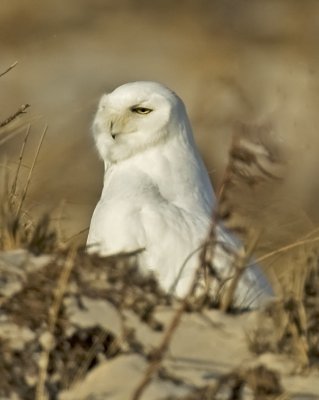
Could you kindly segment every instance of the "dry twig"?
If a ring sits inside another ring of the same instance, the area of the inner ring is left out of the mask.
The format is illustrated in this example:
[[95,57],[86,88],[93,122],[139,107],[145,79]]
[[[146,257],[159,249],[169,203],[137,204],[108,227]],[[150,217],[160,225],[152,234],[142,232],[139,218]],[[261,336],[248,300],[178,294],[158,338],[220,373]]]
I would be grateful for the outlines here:
[[0,77],[4,76],[6,74],[14,68],[18,63],[16,60],[12,65],[7,68],[7,69],[0,73]]
[[164,335],[160,344],[153,354],[153,361],[151,362],[146,370],[144,375],[134,392],[131,400],[139,400],[144,391],[149,384],[153,376],[159,369],[173,335],[180,322],[182,315],[186,308],[187,302],[187,296],[186,296],[175,314]]
[[45,126],[38,145],[33,161],[32,165],[29,172],[27,179],[26,184],[22,193],[20,203],[17,209],[17,215],[19,215],[21,211],[23,204],[27,194],[28,189],[30,184],[33,171],[39,154],[42,144],[48,128],[48,126]]
[[311,239],[303,239],[284,246],[275,250],[271,252],[269,252],[260,257],[255,260],[256,263],[260,263],[276,255],[287,252],[293,249],[307,244],[314,243],[319,241],[319,236]]
[[145,373],[138,385],[133,393],[131,400],[139,400],[150,382],[155,373],[159,371],[160,367],[172,338],[181,320],[183,314],[187,308],[189,299],[196,289],[198,277],[198,271],[195,275],[191,287],[187,295],[183,299],[179,307],[173,317],[164,334],[161,342],[157,348],[152,354],[152,360],[145,372]]
[[28,107],[29,109],[30,105],[28,104],[23,104],[25,105],[21,105],[20,107],[15,113],[8,117],[4,120],[0,122],[0,128],[1,128],[9,124],[10,123],[22,114],[25,114]]
[[43,350],[40,358],[39,367],[39,377],[36,389],[36,393],[35,400],[45,400],[47,397],[45,391],[45,384],[47,376],[50,352],[53,345],[54,331],[58,317],[64,294],[65,294],[71,272],[73,267],[76,254],[76,249],[73,247],[71,247],[68,254],[61,272],[59,279],[57,283],[55,297],[53,304],[49,311],[49,315],[48,328],[46,333],[48,334],[49,342],[47,345],[43,345]]
[[257,244],[260,235],[256,235],[253,239],[246,250],[243,246],[242,250],[237,255],[235,262],[235,272],[234,276],[231,281],[230,284],[221,299],[220,307],[221,311],[225,312],[229,310],[234,297],[235,291],[242,275],[247,267],[249,261],[252,256]]
[[30,132],[31,125],[29,124],[27,128],[26,134],[22,145],[19,157],[18,165],[15,176],[12,186],[10,195],[11,197],[11,199],[14,195],[15,197],[17,185],[19,174],[21,167],[22,161],[24,154],[25,148]]

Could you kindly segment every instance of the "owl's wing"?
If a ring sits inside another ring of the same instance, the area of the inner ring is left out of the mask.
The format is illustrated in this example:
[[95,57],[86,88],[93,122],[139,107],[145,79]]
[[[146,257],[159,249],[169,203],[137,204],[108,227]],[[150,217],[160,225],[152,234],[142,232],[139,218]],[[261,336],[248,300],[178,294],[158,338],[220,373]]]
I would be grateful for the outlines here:
[[[155,187],[148,194],[148,200],[140,211],[141,219],[146,242],[145,252],[141,254],[142,264],[155,272],[161,285],[165,290],[174,292],[179,298],[187,295],[192,285],[196,272],[200,266],[200,258],[202,247],[210,227],[211,219],[209,215],[201,217],[188,213],[182,208],[166,200]],[[251,265],[244,273],[239,281],[235,292],[234,305],[247,308],[256,307],[264,303],[272,293],[271,288],[263,273],[257,265]],[[215,246],[212,263],[218,274],[223,279],[232,278],[234,274],[234,265],[235,255],[239,248],[239,241],[218,225],[216,232],[218,244]],[[213,296],[217,295],[218,288],[213,285],[211,292]]]
[[143,221],[141,219],[141,211],[145,203],[149,202],[156,203],[156,195],[152,187],[149,182],[131,171],[124,173],[120,173],[116,170],[108,174],[105,179],[103,193],[94,211],[91,221],[89,233],[87,241],[88,251],[93,252],[97,252],[101,255],[106,256],[118,253],[127,253],[142,249],[146,247],[146,241]]
[[144,231],[140,221],[138,205],[129,205],[124,202],[110,199],[101,198],[94,211],[91,221],[87,242],[87,249],[89,253],[97,253],[103,256],[109,256],[120,253],[129,253],[144,249],[146,244]]
[[96,251],[102,255],[108,255],[145,249],[138,257],[141,270],[154,272],[164,290],[169,291],[176,285],[175,294],[182,296],[186,294],[191,284],[194,273],[198,264],[199,251],[195,251],[207,235],[210,223],[209,215],[200,216],[196,213],[190,213],[164,196],[154,181],[147,175],[139,171],[127,170],[121,173],[116,171],[109,178],[105,185],[106,189],[95,209],[92,219],[87,243],[92,252]]
[[140,211],[140,222],[145,235],[145,251],[141,256],[141,263],[156,274],[162,287],[167,291],[171,291],[181,297],[187,294],[192,282],[194,274],[199,264],[200,246],[205,239],[209,230],[210,222],[210,215],[191,213],[179,205],[169,200],[162,195],[156,185],[149,187],[147,195],[147,201],[145,201]]

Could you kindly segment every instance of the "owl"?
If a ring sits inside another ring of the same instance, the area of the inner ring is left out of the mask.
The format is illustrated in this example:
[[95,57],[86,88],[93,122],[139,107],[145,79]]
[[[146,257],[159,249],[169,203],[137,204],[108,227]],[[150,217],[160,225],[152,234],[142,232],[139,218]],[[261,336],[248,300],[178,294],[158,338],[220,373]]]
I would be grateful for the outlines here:
[[[102,96],[93,124],[93,134],[97,149],[105,167],[104,182],[101,197],[92,216],[87,243],[89,251],[105,256],[141,250],[138,254],[139,269],[144,273],[153,272],[163,290],[174,293],[177,297],[184,297],[190,289],[199,265],[199,252],[210,230],[213,210],[216,203],[214,192],[206,169],[195,144],[191,127],[183,101],[171,90],[159,83],[144,81],[125,84]],[[264,283],[259,272],[246,272],[234,296],[245,306],[257,304]],[[222,275],[229,273],[230,267],[227,255],[217,249],[213,263]],[[217,227],[217,238],[219,243],[234,244],[233,240],[221,227]]]

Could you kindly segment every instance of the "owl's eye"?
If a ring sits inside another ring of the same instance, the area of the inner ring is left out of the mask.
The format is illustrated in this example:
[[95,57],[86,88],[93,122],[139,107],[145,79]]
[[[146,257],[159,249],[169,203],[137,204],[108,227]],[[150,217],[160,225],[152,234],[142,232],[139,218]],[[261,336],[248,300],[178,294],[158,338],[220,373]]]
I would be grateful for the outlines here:
[[143,115],[148,114],[153,111],[152,109],[144,107],[133,107],[132,106],[131,111],[138,114],[142,114]]

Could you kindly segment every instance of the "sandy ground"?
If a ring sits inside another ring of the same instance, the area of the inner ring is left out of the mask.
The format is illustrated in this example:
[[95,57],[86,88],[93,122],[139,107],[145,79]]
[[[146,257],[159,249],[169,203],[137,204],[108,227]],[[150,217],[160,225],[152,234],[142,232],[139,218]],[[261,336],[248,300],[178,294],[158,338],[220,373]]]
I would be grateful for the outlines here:
[[[0,333],[2,358],[0,362],[0,396],[4,399],[30,399],[39,398],[39,383],[44,372],[49,398],[62,400],[133,399],[133,395],[150,365],[156,361],[155,351],[163,341],[180,306],[177,302],[157,292],[153,282],[134,274],[134,260],[94,260],[80,255],[73,260],[72,269],[67,284],[61,276],[66,267],[65,256],[43,256],[36,257],[26,251],[16,250],[0,254],[0,272],[6,272],[6,282],[1,283],[0,290],[1,313]],[[266,343],[273,333],[270,317],[268,331],[260,331],[260,317],[264,322],[268,319],[261,311],[227,314],[205,307],[198,310],[190,308],[184,313],[170,340],[159,371],[155,372],[140,398],[145,400],[168,399],[203,399],[205,390],[211,390],[211,399],[232,400],[238,384],[241,388],[236,398],[244,400],[253,399],[284,399],[307,400],[319,398],[319,372],[314,366],[300,371],[300,364],[296,358],[283,352],[264,350],[257,354],[252,351],[258,332],[258,341]],[[58,293],[62,294],[58,311],[56,308]],[[48,355],[48,365],[44,362]]]

